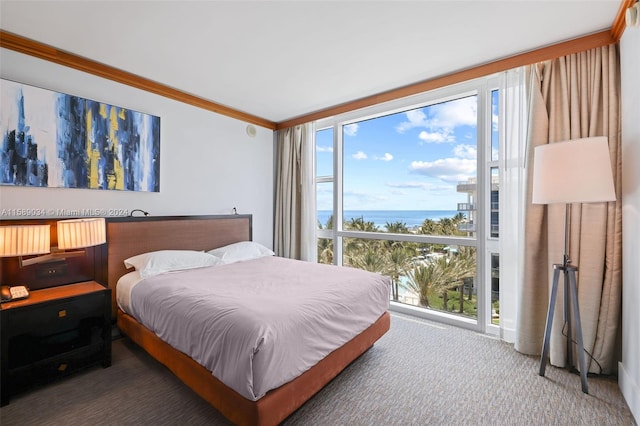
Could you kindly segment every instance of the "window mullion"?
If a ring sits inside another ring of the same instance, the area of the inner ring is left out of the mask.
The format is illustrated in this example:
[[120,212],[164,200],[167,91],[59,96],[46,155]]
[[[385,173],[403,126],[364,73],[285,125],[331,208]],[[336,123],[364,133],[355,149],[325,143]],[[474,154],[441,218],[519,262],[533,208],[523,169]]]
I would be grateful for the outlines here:
[[334,250],[334,263],[341,266],[343,262],[343,250],[342,237],[338,235],[343,228],[343,166],[343,142],[342,127],[339,122],[334,125],[334,130],[333,134],[334,138],[334,188],[333,192],[334,196],[333,204],[334,220],[333,232]]
[[477,309],[477,328],[483,333],[486,329],[486,324],[488,320],[487,305],[487,285],[486,264],[485,260],[486,254],[487,221],[489,220],[487,214],[488,208],[487,185],[489,185],[487,177],[488,170],[487,165],[487,154],[491,148],[490,140],[487,136],[490,131],[491,115],[491,108],[487,106],[491,99],[487,95],[487,89],[486,84],[482,84],[478,87],[477,110],[477,192],[477,230],[478,250],[476,250],[476,259],[477,269],[476,273]]

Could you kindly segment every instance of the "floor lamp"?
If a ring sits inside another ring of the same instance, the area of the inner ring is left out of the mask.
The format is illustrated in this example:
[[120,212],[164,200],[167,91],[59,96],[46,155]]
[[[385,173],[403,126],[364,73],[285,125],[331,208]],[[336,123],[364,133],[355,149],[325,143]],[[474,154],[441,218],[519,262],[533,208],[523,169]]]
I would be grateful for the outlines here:
[[569,246],[571,203],[583,203],[616,201],[607,137],[591,137],[537,146],[534,151],[533,185],[532,202],[536,204],[547,204],[560,203],[565,204],[564,245],[563,260],[561,264],[555,264],[545,330],[539,374],[544,377],[549,349],[560,271],[564,278],[564,319],[567,326],[567,368],[574,368],[572,345],[572,327],[575,325],[577,350],[583,392],[588,394],[587,371],[577,293],[576,274],[577,266],[571,264],[569,256]]

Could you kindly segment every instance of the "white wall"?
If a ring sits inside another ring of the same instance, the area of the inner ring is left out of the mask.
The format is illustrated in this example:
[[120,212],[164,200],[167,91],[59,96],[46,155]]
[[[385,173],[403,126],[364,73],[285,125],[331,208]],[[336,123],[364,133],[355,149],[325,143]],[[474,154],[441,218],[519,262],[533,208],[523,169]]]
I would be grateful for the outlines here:
[[100,209],[110,215],[120,209],[128,211],[139,207],[155,215],[230,214],[233,206],[241,213],[253,214],[253,239],[271,248],[273,239],[274,179],[274,153],[273,130],[258,127],[257,135],[251,139],[246,132],[247,123],[140,90],[6,49],[0,49],[0,74],[2,78],[99,101],[159,116],[161,121],[160,193],[54,188],[33,188],[0,186],[0,219],[20,217],[26,209],[41,209],[47,217],[77,216],[72,210]]
[[623,394],[636,420],[640,422],[640,215],[640,47],[640,28],[626,28],[621,41],[622,105],[622,165],[623,177],[622,192],[623,214],[623,258],[622,361],[619,366],[619,383]]

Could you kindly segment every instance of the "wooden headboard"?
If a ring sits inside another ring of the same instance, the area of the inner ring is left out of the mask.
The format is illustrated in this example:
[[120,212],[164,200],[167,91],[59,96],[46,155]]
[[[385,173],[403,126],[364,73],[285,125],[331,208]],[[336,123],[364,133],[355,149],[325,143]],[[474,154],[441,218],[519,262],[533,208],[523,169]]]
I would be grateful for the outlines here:
[[217,216],[178,216],[156,217],[123,217],[107,218],[107,242],[102,248],[99,261],[101,265],[96,276],[96,280],[112,289],[112,318],[116,316],[116,285],[119,278],[132,270],[126,269],[123,261],[132,256],[151,251],[172,249],[179,250],[208,250],[241,241],[252,240],[252,215],[219,215]]

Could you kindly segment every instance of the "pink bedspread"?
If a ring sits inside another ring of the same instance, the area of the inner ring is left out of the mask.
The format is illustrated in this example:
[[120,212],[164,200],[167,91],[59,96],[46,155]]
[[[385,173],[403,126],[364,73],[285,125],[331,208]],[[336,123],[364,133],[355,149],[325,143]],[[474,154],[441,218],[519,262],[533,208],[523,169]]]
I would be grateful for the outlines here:
[[257,400],[270,390],[276,388],[300,375],[338,347],[347,342],[377,320],[389,307],[390,279],[385,276],[352,268],[331,266],[270,256],[238,263],[163,274],[142,280],[131,290],[131,315],[165,341],[189,356],[212,372],[214,376],[248,399]]

